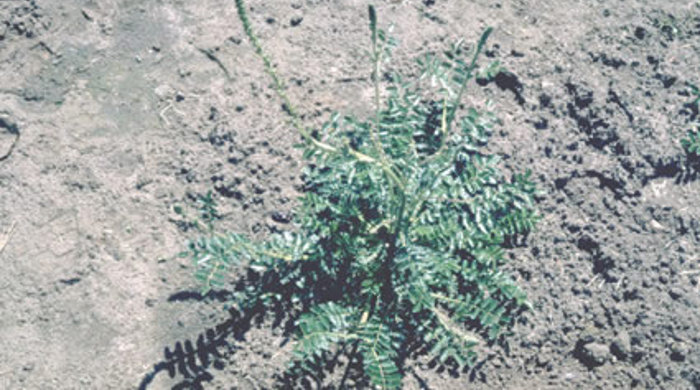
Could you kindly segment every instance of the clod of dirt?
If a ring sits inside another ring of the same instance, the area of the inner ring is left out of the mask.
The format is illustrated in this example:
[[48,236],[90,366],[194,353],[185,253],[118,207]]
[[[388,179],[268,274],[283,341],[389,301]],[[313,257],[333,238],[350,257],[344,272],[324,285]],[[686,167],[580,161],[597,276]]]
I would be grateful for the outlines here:
[[611,344],[610,349],[613,355],[614,355],[620,360],[625,360],[632,353],[631,340],[629,334],[624,330],[618,333],[618,334]]
[[590,369],[601,366],[609,360],[610,356],[610,351],[607,345],[599,343],[588,343],[590,344],[585,344],[580,347],[576,355],[580,362]]
[[645,38],[647,33],[647,31],[642,27],[637,27],[635,30],[634,34],[637,39],[641,40]]
[[0,42],[9,36],[13,36],[22,37],[30,39],[35,38],[48,29],[51,24],[49,20],[45,19],[43,10],[36,4],[36,0],[26,0],[22,1],[18,1],[5,6],[10,8],[8,14],[0,14]]
[[590,235],[585,234],[578,240],[577,244],[578,248],[590,253],[596,253],[600,250],[600,246]]
[[303,20],[303,17],[301,16],[295,16],[290,19],[290,25],[293,27],[300,25]]
[[479,78],[475,81],[482,86],[488,85],[491,82],[495,83],[499,89],[511,91],[514,95],[516,101],[520,106],[524,105],[525,101],[523,94],[524,87],[522,83],[516,75],[510,72],[501,71],[491,79]]
[[687,351],[687,347],[685,343],[680,342],[676,342],[671,345],[671,353],[670,357],[672,361],[677,362],[682,362],[686,360]]
[[272,220],[278,223],[285,224],[289,223],[291,222],[293,217],[291,213],[287,212],[280,211],[276,211],[271,214],[271,216]]

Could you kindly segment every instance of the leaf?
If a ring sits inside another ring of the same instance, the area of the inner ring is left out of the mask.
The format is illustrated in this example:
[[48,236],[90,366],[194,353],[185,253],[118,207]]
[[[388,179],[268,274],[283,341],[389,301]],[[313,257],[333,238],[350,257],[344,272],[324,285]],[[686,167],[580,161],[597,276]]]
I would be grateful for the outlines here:
[[296,323],[300,331],[300,337],[295,349],[295,353],[298,359],[306,359],[312,356],[319,356],[322,352],[330,350],[331,347],[339,343],[358,338],[358,336],[351,332],[353,323],[356,316],[356,310],[353,308],[344,307],[331,302],[325,304],[319,305],[311,309],[309,313],[302,315]]
[[402,375],[395,361],[398,355],[397,351],[399,346],[400,336],[392,331],[389,327],[382,323],[376,317],[367,322],[359,332],[361,338],[358,350],[362,356],[364,369],[373,384],[381,389],[395,389],[400,387]]

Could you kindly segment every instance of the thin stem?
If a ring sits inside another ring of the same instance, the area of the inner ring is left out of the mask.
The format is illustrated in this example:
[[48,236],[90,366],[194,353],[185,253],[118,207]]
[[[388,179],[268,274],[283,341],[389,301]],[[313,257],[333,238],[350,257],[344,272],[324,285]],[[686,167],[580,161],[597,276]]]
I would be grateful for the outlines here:
[[400,201],[395,224],[392,231],[392,235],[389,242],[389,246],[387,250],[387,255],[380,269],[379,273],[383,278],[382,282],[381,295],[384,305],[393,304],[396,293],[393,287],[392,278],[399,237],[401,236],[401,231],[405,229],[404,222],[404,218],[406,202],[406,196],[404,193],[397,190]]
[[379,84],[380,62],[380,54],[377,43],[378,36],[377,31],[377,21],[376,12],[373,6],[369,5],[369,12],[372,48],[372,57],[373,65],[372,76],[374,87],[375,120],[375,127],[371,131],[371,137],[378,154],[381,156],[382,160],[386,160],[381,142],[378,135],[380,131],[380,124],[381,108]]
[[[305,140],[312,143],[317,148],[330,153],[338,153],[341,151],[336,147],[321,141],[311,135],[311,134],[302,124],[299,116],[286,93],[284,84],[274,69],[271,60],[264,51],[257,37],[252,29],[243,0],[236,0],[236,5],[238,13],[243,25],[245,33],[253,46],[256,53],[263,61],[265,71],[273,80],[275,87],[275,92],[283,102],[291,119],[292,124]],[[350,154],[362,162],[375,163],[376,159],[362,153],[349,147]]]
[[478,43],[475,51],[472,58],[466,74],[464,80],[463,80],[453,106],[448,115],[447,120],[447,127],[450,127],[455,116],[457,108],[458,108],[461,101],[463,95],[466,90],[466,86],[468,81],[472,78],[472,73],[476,66],[476,61],[482,50],[485,44],[488,37],[491,33],[493,29],[490,27],[485,30],[480,39]]
[[378,154],[379,154],[384,161],[386,158],[382,143],[379,138],[381,118],[381,101],[379,83],[380,65],[380,54],[377,49],[376,34],[373,34],[373,40],[372,44],[373,50],[373,76],[374,92],[375,118],[375,125],[371,133],[373,142]]
[[[448,133],[450,129],[463,95],[466,90],[467,83],[472,77],[472,73],[476,66],[476,62],[485,44],[488,37],[491,33],[493,29],[489,26],[484,32],[480,38],[470,63],[467,69],[464,80],[462,82],[457,96],[451,108],[445,118],[443,110],[443,124],[444,132]],[[423,191],[416,197],[416,202],[412,205],[413,211],[409,221],[412,223],[417,219],[420,211],[425,203],[428,199],[429,191],[432,187],[432,185],[442,176],[439,174],[434,177],[433,183],[429,186],[423,187]]]
[[370,131],[372,141],[381,161],[382,168],[392,181],[403,191],[405,188],[405,184],[394,171],[387,157],[379,135],[381,131],[381,104],[379,80],[381,67],[381,60],[383,48],[378,45],[378,36],[376,10],[370,4],[369,9],[370,26],[372,45],[372,52],[373,68],[372,77],[374,86],[375,122],[374,126]]

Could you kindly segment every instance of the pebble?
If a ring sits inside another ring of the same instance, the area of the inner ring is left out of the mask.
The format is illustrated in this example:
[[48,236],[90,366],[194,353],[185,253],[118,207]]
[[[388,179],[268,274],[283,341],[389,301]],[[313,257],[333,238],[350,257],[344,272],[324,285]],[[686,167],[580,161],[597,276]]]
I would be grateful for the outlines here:
[[619,332],[611,344],[610,348],[612,353],[620,360],[625,360],[631,353],[631,340],[629,335],[625,330]]
[[293,27],[298,26],[303,21],[303,17],[299,16],[295,16],[290,19],[290,25]]
[[687,349],[686,345],[682,342],[674,342],[671,346],[671,353],[670,357],[672,361],[679,362],[685,361],[687,352]]
[[591,343],[583,346],[583,352],[586,362],[584,362],[589,368],[603,365],[610,358],[609,353],[609,349],[607,345],[598,343]]
[[677,300],[682,297],[682,290],[681,290],[677,288],[671,288],[668,293],[672,299]]

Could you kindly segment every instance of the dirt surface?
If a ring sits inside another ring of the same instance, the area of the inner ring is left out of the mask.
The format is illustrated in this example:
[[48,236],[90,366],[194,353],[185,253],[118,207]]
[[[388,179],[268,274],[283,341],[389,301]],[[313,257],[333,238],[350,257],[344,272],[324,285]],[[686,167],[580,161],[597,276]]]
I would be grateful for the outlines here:
[[[0,213],[0,389],[28,389],[229,388],[250,389],[283,387],[278,377],[293,347],[271,323],[242,329],[226,310],[226,291],[200,297],[187,260],[176,257],[186,240],[198,234],[191,221],[210,190],[222,216],[214,228],[263,235],[285,229],[298,192],[302,160],[292,145],[297,141],[237,21],[233,0],[61,0],[0,0],[0,159]],[[487,25],[495,28],[486,53],[511,71],[472,89],[467,104],[479,106],[491,98],[503,123],[493,136],[490,150],[503,155],[506,169],[532,169],[542,193],[538,203],[544,220],[523,246],[513,248],[511,266],[536,308],[516,325],[507,345],[494,347],[478,367],[458,375],[420,360],[408,362],[405,389],[638,388],[700,389],[700,181],[678,142],[698,114],[685,83],[700,83],[700,4],[689,0],[611,1],[506,1],[408,0],[377,2],[381,22],[395,24],[394,36],[401,42],[393,65],[410,71],[411,57],[440,49],[460,37],[473,42]],[[359,1],[281,0],[252,3],[251,18],[309,124],[320,124],[332,110],[362,114],[370,111],[371,89],[368,77],[366,3]]]

